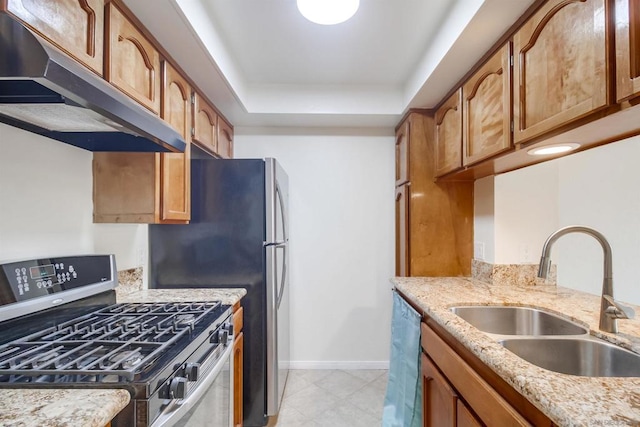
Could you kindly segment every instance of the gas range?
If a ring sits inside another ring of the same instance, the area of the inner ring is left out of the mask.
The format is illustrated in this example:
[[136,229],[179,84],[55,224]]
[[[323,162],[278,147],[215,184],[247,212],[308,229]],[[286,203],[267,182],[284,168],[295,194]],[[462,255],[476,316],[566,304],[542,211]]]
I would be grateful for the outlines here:
[[0,327],[3,332],[0,342],[0,387],[21,388],[125,388],[131,393],[132,402],[113,422],[113,426],[141,426],[172,425],[178,417],[174,412],[186,406],[189,396],[197,393],[198,384],[221,360],[229,358],[233,332],[230,307],[219,302],[139,303],[116,304],[114,288],[117,284],[114,256],[84,256],[24,261],[0,265]]

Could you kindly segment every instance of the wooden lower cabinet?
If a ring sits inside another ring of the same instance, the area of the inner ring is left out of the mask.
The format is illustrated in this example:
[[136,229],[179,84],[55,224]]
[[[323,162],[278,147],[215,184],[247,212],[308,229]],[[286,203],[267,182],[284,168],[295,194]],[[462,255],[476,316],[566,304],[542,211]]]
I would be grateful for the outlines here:
[[233,424],[234,427],[242,427],[243,423],[243,352],[244,336],[242,332],[243,324],[243,309],[238,303],[234,307],[233,321],[235,337],[233,347],[233,352],[232,356],[233,360]]
[[[553,426],[554,424],[544,415],[506,383],[498,381],[494,378],[488,380],[484,376],[490,369],[476,359],[473,366],[465,358],[424,321],[421,327],[423,394],[423,410],[424,426]],[[482,366],[481,371],[475,370]]]
[[431,360],[423,354],[422,359],[423,405],[423,423],[424,427],[447,427],[451,426],[464,427],[474,427],[483,425],[465,404]]

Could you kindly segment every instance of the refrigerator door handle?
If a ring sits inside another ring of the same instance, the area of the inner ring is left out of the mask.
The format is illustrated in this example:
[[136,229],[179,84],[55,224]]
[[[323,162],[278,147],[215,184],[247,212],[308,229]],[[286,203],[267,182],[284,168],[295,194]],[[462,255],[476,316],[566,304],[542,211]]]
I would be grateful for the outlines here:
[[288,272],[287,265],[287,244],[283,242],[283,245],[275,246],[283,249],[283,264],[281,280],[279,290],[277,296],[277,309],[279,309],[281,304],[285,289],[286,281]]

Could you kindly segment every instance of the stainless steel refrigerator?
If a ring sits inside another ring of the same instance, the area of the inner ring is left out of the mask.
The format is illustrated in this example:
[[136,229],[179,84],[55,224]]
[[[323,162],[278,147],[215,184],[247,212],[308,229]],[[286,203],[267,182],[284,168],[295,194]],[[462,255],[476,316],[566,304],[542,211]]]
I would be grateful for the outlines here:
[[150,225],[149,230],[150,271],[149,288],[167,288],[194,287],[247,288],[247,294],[241,301],[244,311],[244,367],[243,384],[244,402],[243,409],[244,427],[266,426],[269,416],[277,415],[288,373],[289,359],[288,214],[288,177],[275,159],[243,159],[221,160],[199,156],[194,146],[194,159],[191,163],[192,217],[189,225]]

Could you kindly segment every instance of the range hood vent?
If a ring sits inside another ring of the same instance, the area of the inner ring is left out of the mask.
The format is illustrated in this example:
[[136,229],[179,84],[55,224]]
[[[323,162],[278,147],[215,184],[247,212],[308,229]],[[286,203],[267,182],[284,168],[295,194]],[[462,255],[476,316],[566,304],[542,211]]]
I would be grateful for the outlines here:
[[0,14],[0,122],[4,123],[91,151],[177,152],[184,152],[186,145],[180,134],[157,116],[136,103],[117,89],[26,28],[6,14]]

